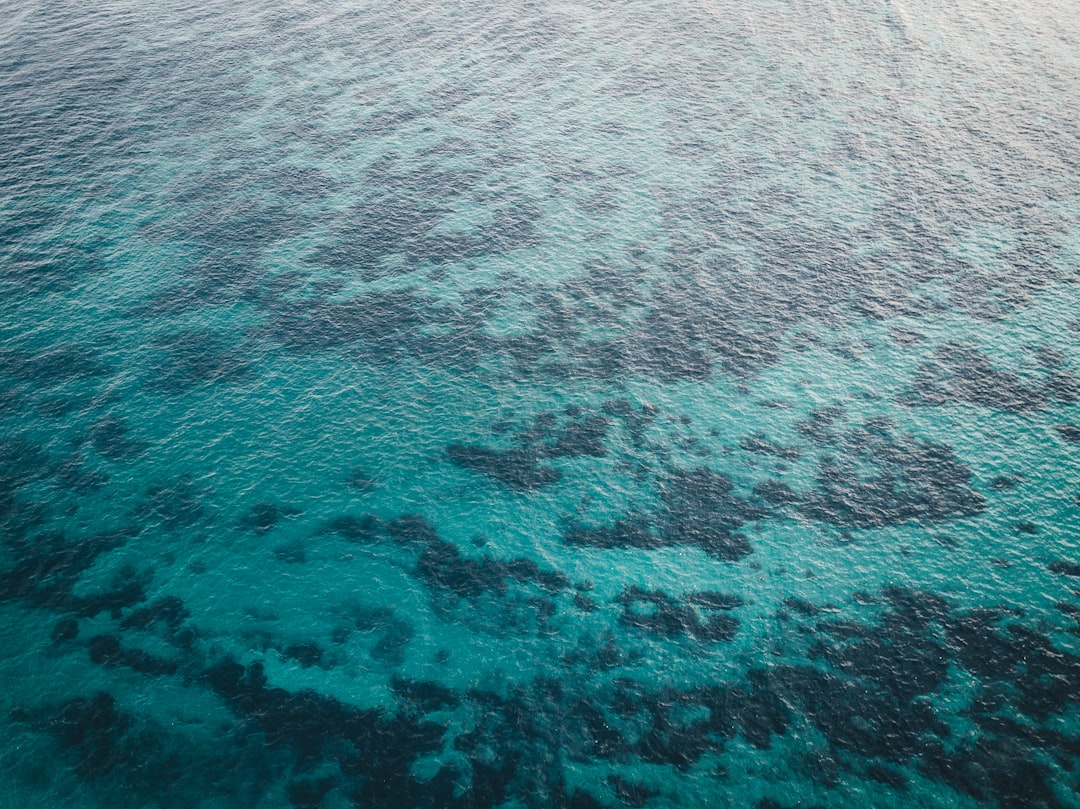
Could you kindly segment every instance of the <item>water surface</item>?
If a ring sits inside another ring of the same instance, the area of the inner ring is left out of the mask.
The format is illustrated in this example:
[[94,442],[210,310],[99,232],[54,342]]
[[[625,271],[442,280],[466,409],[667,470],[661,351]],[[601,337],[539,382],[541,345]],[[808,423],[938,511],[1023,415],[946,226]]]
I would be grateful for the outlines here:
[[0,2],[0,684],[0,805],[72,807],[810,807],[1064,807],[1080,805],[1080,359],[1080,135],[1080,28],[1067,2],[601,2],[76,4]]

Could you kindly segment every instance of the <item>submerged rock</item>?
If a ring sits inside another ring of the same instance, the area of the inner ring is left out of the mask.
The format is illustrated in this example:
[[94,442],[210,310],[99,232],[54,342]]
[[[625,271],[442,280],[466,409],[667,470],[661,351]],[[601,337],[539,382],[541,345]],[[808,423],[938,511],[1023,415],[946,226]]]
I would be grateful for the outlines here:
[[719,600],[712,594],[697,594],[686,599],[706,611],[705,620],[700,619],[697,610],[672,598],[662,591],[649,591],[633,586],[626,590],[615,600],[623,606],[622,622],[629,626],[670,637],[686,636],[697,640],[709,642],[733,640],[739,626],[739,621],[725,612],[741,604],[727,598]]
[[556,483],[562,478],[562,471],[539,463],[540,453],[534,449],[496,450],[484,447],[458,444],[450,444],[445,451],[450,461],[458,466],[487,475],[511,488],[521,490],[532,490]]
[[844,434],[842,456],[824,456],[819,463],[816,489],[802,496],[797,509],[806,517],[844,527],[866,529],[915,521],[926,524],[977,514],[985,508],[985,499],[971,488],[972,474],[956,457],[951,447],[896,433],[889,424],[868,422]]
[[909,394],[902,399],[907,403],[922,405],[940,405],[952,402],[962,402],[1008,412],[1023,412],[1043,409],[1053,403],[1072,402],[1077,399],[1080,383],[1068,372],[1058,369],[1046,371],[1038,383],[1025,383],[1017,373],[995,369],[986,355],[974,344],[960,342],[949,342],[935,350],[932,360],[922,365],[915,376]]
[[1080,577],[1080,563],[1071,563],[1063,561],[1056,561],[1048,564],[1048,569],[1052,572],[1060,575],[1064,575],[1076,577]]
[[1069,423],[1056,425],[1055,430],[1062,439],[1070,443],[1080,443],[1080,426]]
[[255,503],[241,521],[242,526],[260,535],[266,534],[271,530],[283,519],[291,518],[300,515],[300,510],[290,506],[277,504],[272,502],[263,501]]
[[374,515],[366,514],[361,516],[351,515],[344,515],[334,518],[326,524],[324,531],[335,533],[347,540],[354,542],[366,542],[374,540],[380,527],[380,520]]

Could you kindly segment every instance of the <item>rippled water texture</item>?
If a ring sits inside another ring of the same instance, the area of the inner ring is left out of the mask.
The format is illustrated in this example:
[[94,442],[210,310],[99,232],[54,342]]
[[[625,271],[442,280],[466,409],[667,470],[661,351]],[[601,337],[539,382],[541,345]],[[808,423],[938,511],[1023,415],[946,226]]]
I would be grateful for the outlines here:
[[486,809],[893,807],[1076,807],[1080,802],[1080,22],[1066,0],[599,2],[103,2],[0,0],[0,803],[3,807]]

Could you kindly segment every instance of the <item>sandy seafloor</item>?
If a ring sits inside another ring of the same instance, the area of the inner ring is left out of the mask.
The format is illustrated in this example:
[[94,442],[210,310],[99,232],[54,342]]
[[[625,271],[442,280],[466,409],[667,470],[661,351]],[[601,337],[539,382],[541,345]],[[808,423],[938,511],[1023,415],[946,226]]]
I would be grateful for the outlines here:
[[1066,807],[1080,806],[1080,22],[1064,0],[477,2],[142,3],[5,0],[0,14],[0,807],[523,808]]

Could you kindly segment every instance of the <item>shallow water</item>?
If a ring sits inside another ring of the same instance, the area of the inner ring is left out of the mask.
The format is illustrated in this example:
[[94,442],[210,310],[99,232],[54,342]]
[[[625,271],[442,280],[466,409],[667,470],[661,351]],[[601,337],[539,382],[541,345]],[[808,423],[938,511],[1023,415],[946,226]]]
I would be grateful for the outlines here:
[[1080,27],[1067,2],[709,3],[326,3],[0,3],[0,643],[0,805],[86,807],[866,807],[1080,806],[1080,292]]

